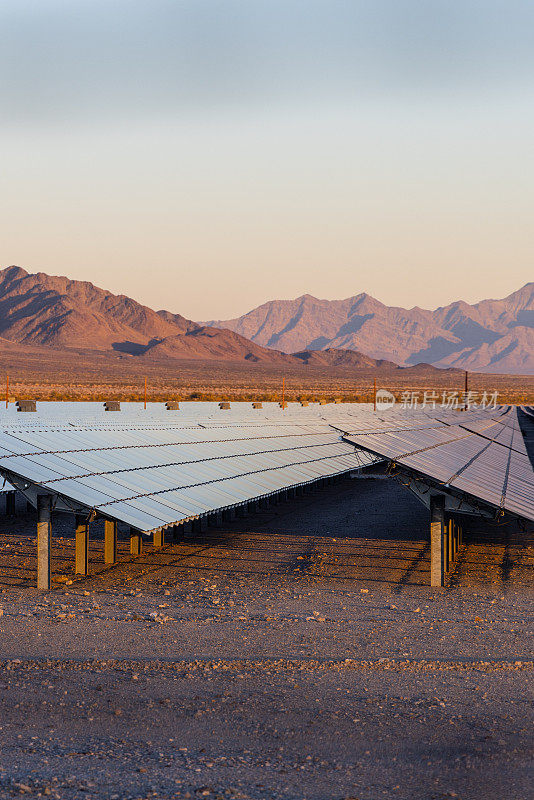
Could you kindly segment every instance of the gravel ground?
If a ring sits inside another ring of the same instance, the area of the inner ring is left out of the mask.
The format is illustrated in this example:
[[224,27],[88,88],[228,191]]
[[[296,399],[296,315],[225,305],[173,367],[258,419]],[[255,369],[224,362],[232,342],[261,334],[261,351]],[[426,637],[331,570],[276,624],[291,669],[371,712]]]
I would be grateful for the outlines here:
[[141,558],[131,559],[125,531],[119,544],[119,565],[109,569],[102,564],[102,528],[93,526],[90,556],[91,578],[74,577],[72,523],[66,516],[54,519],[54,590],[42,595],[35,590],[35,518],[24,510],[13,520],[0,518],[0,797],[109,798],[274,798],[312,800],[391,797],[404,799],[523,800],[533,797],[532,742],[532,619],[534,532],[474,523],[447,589],[430,589],[426,510],[394,481],[379,479],[347,481],[236,521],[224,529],[210,529],[199,538],[155,550],[148,543]]

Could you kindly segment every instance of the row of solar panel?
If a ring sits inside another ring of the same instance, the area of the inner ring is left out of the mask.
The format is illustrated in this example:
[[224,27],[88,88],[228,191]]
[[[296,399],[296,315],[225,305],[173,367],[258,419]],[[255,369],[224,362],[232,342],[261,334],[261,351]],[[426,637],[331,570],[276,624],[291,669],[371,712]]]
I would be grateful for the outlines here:
[[534,520],[534,473],[528,456],[515,409],[509,409],[496,418],[462,421],[462,423],[441,428],[431,427],[407,430],[353,431],[344,438],[350,442],[397,463],[410,470],[432,478],[447,488],[453,487],[493,506],[528,519]]
[[94,429],[84,426],[46,429],[10,428],[0,433],[0,468],[4,474],[21,477],[29,483],[142,530],[152,530],[219,509],[236,505],[291,487],[358,468],[376,460],[343,441],[338,433],[324,423],[315,422],[309,425],[267,424],[242,427],[236,425],[223,428],[160,426],[124,429],[104,426]]
[[[67,421],[63,420],[3,424],[0,434],[0,471],[35,488],[45,490],[143,530],[151,530],[212,511],[246,502],[289,487],[358,468],[375,460],[366,450],[390,458],[406,458],[406,465],[461,486],[483,500],[528,517],[529,503],[522,482],[525,452],[516,416],[508,408],[462,413],[442,409],[418,411],[398,407],[378,414],[354,404],[333,406],[326,411],[283,416],[275,422],[266,415],[258,417],[247,412],[223,423],[212,418],[131,421],[105,418]],[[478,486],[472,468],[481,471],[492,468]],[[351,434],[342,441],[341,432]]]

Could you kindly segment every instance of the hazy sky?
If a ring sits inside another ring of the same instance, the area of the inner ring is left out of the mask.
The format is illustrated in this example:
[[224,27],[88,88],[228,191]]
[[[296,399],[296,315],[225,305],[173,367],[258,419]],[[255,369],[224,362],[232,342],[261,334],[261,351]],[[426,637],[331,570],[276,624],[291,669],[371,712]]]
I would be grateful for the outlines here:
[[338,299],[366,291],[389,304],[434,307],[460,297],[469,301],[504,296],[534,278],[534,2],[524,0],[123,0],[0,0],[0,262],[91,281],[103,287],[195,319],[222,318],[240,314],[267,300],[308,294]]

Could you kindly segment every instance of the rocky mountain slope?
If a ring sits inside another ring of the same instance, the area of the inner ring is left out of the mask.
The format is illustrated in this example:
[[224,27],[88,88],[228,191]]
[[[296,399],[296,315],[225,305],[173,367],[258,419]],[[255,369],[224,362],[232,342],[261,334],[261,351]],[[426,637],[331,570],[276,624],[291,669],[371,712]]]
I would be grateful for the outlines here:
[[342,300],[328,301],[305,295],[294,300],[270,301],[236,319],[211,321],[207,324],[230,329],[263,346],[290,352],[306,350],[348,349],[360,351],[375,359],[383,359],[406,365],[428,362],[441,367],[447,366],[489,372],[534,374],[534,283],[530,283],[502,300],[485,300],[473,305],[460,301],[432,310],[417,308],[407,309],[386,306],[365,293]]
[[151,359],[203,359],[264,361],[270,363],[284,363],[292,360],[290,356],[260,346],[229,330],[204,327],[177,314],[165,311],[156,312],[124,295],[114,295],[87,282],[75,281],[42,273],[30,274],[21,268],[13,266],[0,271],[0,348],[45,346],[61,350],[66,348],[102,351],[115,351]]
[[180,333],[185,333],[200,326],[177,315],[170,321],[148,308],[123,295],[114,295],[87,282],[75,281],[62,277],[49,276],[43,273],[30,274],[19,267],[10,267],[0,271],[0,336],[15,342],[58,347],[85,347],[95,349],[117,348],[127,350],[129,346],[147,344],[150,340]]
[[358,369],[401,369],[398,365],[391,361],[373,359],[357,351],[337,349],[327,349],[325,350],[307,350],[299,352],[293,354],[294,358],[300,360],[303,364],[316,366],[339,367],[350,367]]
[[0,351],[36,353],[42,346],[59,351],[78,350],[105,354],[115,352],[147,362],[166,362],[172,360],[235,362],[298,366],[310,362],[322,366],[334,366],[352,368],[376,366],[376,362],[358,353],[338,351],[335,358],[324,355],[319,359],[313,354],[293,356],[272,348],[266,348],[231,330],[201,325],[169,311],[155,311],[124,295],[115,295],[88,282],[75,281],[42,273],[31,274],[16,265],[0,270]]
[[200,359],[205,360],[213,359],[233,361],[244,360],[251,362],[262,362],[274,364],[294,364],[295,360],[292,356],[279,351],[262,347],[231,331],[209,327],[199,327],[186,333],[169,336],[161,340],[152,342],[146,346],[142,355],[144,359],[155,359],[162,360],[166,358]]

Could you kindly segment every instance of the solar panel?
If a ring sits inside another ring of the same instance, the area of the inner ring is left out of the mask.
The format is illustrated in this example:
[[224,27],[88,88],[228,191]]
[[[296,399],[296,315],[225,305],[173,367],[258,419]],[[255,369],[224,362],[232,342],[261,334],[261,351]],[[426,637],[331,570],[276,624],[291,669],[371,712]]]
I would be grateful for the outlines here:
[[462,414],[462,422],[438,428],[434,425],[405,428],[386,427],[381,430],[360,429],[346,433],[345,440],[392,461],[418,474],[432,478],[444,487],[456,489],[499,509],[534,521],[534,473],[519,424],[516,409],[509,409],[501,413],[489,411],[479,412],[472,417]]
[[376,458],[343,441],[339,433],[326,423],[316,419],[297,424],[293,421],[208,426],[200,423],[185,428],[175,424],[93,423],[75,426],[67,424],[5,425],[0,434],[0,472],[17,479],[19,488],[32,488],[58,495],[67,506],[69,501],[144,531],[153,530],[269,495],[284,489],[353,470],[374,462]]
[[[91,404],[51,404],[22,420],[14,414],[0,413],[0,473],[56,495],[67,504],[79,505],[147,531],[238,504],[294,486],[370,464],[377,458],[386,458],[500,508],[532,519],[532,468],[515,409],[509,407],[463,412],[439,408],[412,409],[399,406],[374,412],[369,404],[290,405],[285,411],[273,403],[256,410],[249,404],[232,403],[230,411],[220,413],[216,403],[189,403],[171,416],[158,403],[143,412],[141,404],[112,416]],[[524,414],[531,419],[532,409],[526,408]]]

